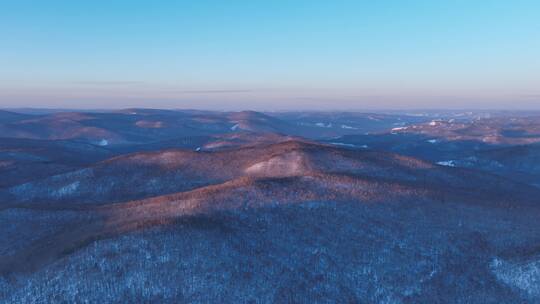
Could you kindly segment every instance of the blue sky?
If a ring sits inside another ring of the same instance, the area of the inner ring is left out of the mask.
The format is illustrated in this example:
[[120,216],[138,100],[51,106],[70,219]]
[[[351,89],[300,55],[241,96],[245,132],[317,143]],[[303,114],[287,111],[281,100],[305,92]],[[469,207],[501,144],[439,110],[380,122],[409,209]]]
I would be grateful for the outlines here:
[[97,108],[144,107],[278,110],[295,109],[310,109],[445,108],[540,108],[540,1],[461,0],[433,1],[305,1],[301,0],[275,1],[113,1],[13,1],[0,0],[0,106],[65,107]]

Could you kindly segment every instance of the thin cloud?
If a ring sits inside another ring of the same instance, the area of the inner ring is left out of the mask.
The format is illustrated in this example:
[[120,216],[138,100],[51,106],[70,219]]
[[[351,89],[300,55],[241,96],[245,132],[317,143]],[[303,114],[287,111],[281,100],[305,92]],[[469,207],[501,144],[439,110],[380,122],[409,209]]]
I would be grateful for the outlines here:
[[83,85],[102,86],[123,86],[136,85],[140,85],[145,84],[145,82],[139,81],[77,81],[72,83],[77,84]]
[[170,93],[185,94],[218,94],[237,93],[249,93],[254,91],[252,90],[241,89],[237,90],[187,90],[173,91]]

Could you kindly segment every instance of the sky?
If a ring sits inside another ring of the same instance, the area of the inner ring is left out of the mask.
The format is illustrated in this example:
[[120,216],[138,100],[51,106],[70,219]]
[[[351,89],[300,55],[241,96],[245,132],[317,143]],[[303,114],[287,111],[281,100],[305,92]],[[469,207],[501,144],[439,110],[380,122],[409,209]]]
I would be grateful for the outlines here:
[[451,109],[540,109],[540,1],[512,0],[379,1],[273,0],[246,0],[148,1],[130,0],[54,1],[0,0],[0,107],[85,108],[122,108],[131,107],[233,110],[336,110],[438,108]]

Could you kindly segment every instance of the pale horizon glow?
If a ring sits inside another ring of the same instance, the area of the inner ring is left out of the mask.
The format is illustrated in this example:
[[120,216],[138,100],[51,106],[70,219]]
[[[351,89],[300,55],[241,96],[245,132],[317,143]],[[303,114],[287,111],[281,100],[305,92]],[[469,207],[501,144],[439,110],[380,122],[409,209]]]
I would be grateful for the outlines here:
[[540,109],[540,3],[536,1],[409,1],[181,1],[59,1],[17,1],[0,3],[0,108],[36,107],[43,108],[182,108],[228,110],[351,110],[374,109]]

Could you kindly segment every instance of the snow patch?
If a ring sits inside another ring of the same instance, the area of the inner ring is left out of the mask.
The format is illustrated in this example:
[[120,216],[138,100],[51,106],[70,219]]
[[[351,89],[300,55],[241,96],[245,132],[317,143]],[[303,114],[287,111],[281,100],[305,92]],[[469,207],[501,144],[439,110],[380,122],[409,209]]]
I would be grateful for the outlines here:
[[332,127],[332,123],[324,124],[326,123],[319,122],[315,124],[318,127],[326,128],[330,128]]
[[230,128],[233,132],[234,131],[238,129],[239,128],[239,124],[236,124]]
[[98,141],[98,145],[101,146],[107,146],[109,144],[108,140],[104,139],[102,139],[99,143]]
[[540,260],[535,260],[524,263],[518,263],[508,262],[498,258],[494,258],[490,264],[490,268],[497,278],[499,280],[506,284],[517,288],[523,291],[533,297],[540,297]]
[[293,152],[271,158],[268,160],[256,163],[245,169],[245,172],[249,174],[261,176],[291,176],[300,175],[304,173],[306,169],[304,165],[304,159],[303,155],[297,152]]
[[356,145],[352,144],[344,143],[336,142],[332,142],[329,144],[340,146],[352,147],[356,147]]
[[429,139],[431,140],[427,140],[427,142],[434,144],[438,142],[438,140],[436,139]]
[[455,161],[453,160],[449,160],[447,161],[440,161],[436,163],[439,165],[453,167],[457,166],[456,165]]
[[80,182],[81,181],[76,181],[72,183],[62,187],[52,193],[52,196],[57,197],[63,197],[74,193],[79,188]]
[[342,129],[354,129],[354,130],[358,129],[358,128],[351,126],[343,124],[341,126]]
[[368,148],[368,145],[362,144],[364,145],[358,145],[346,143],[336,142],[330,142],[330,144],[340,146],[350,147],[359,148],[364,148],[364,149]]

